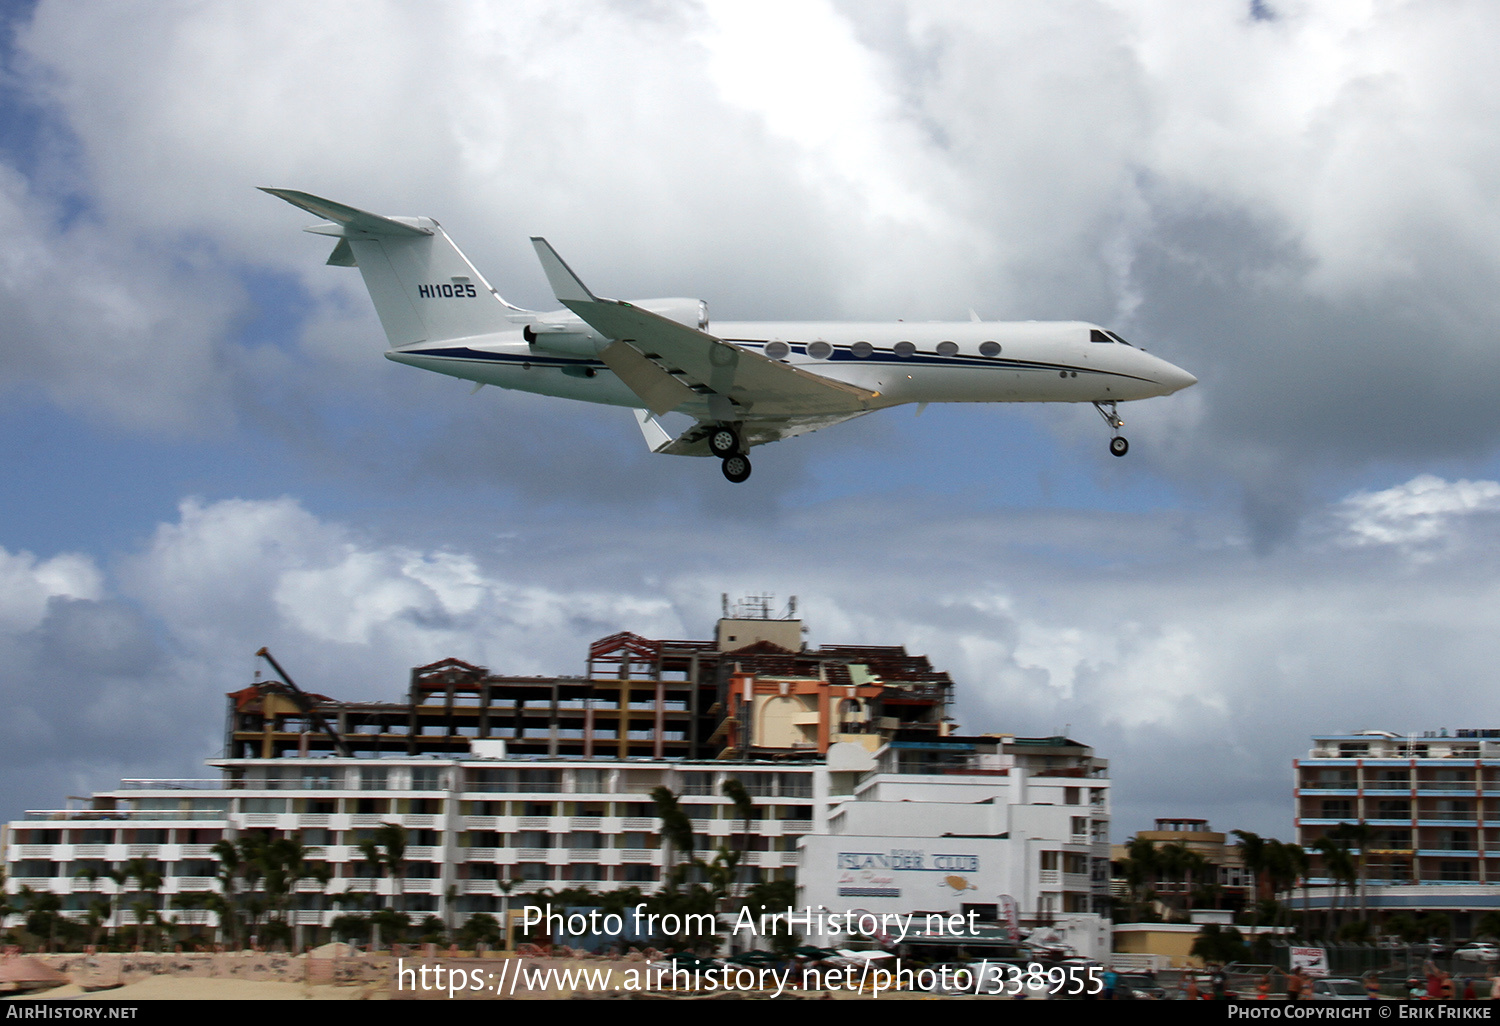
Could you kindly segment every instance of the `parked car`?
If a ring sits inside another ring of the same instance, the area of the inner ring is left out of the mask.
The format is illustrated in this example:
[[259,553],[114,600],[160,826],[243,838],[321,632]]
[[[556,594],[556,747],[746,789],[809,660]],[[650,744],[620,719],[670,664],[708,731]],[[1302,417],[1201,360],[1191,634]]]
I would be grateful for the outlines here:
[[1456,950],[1453,958],[1471,961],[1492,963],[1500,961],[1500,945],[1484,942],[1472,942]]
[[1120,973],[1116,983],[1116,998],[1123,1000],[1139,999],[1148,1000],[1164,1000],[1166,991],[1159,985],[1153,973]]
[[1363,1001],[1367,999],[1367,990],[1363,981],[1349,978],[1320,978],[1313,981],[1312,996],[1317,1000],[1352,1001]]

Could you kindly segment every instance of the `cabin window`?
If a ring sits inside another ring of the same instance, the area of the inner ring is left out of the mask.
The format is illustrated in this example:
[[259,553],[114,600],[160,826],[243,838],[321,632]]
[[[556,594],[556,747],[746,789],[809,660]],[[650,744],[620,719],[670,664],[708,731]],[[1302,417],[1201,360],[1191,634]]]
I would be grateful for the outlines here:
[[817,341],[808,345],[807,349],[807,353],[810,357],[821,360],[827,359],[832,355],[833,349],[831,345],[822,341]]
[[941,341],[936,348],[936,351],[939,356],[946,357],[952,357],[958,355],[959,347],[954,341]]
[[789,346],[784,342],[778,341],[768,342],[763,351],[768,358],[778,360],[784,359],[789,354]]
[[853,344],[850,349],[852,355],[857,358],[864,359],[870,357],[873,352],[873,348],[870,343],[864,341],[860,341]]
[[916,348],[914,344],[908,341],[902,341],[895,344],[893,348],[895,355],[904,359],[912,357],[916,353]]
[[1001,351],[1001,345],[994,341],[986,341],[980,344],[979,350],[980,354],[987,357],[992,357],[1000,355]]

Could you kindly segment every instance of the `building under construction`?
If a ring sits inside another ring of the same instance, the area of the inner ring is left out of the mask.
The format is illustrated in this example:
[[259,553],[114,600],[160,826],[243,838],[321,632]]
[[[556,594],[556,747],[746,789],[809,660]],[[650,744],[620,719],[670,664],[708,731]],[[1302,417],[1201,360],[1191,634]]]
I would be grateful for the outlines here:
[[584,676],[507,676],[452,658],[412,669],[406,702],[348,702],[303,692],[281,680],[260,681],[229,695],[225,758],[274,758],[330,754],[361,756],[467,755],[475,741],[502,741],[507,755],[628,759],[816,758],[836,740],[853,740],[873,751],[882,740],[924,741],[949,734],[948,708],[954,687],[949,675],[899,646],[833,646],[808,650],[794,603],[775,617],[766,598],[726,606],[713,640],[653,640],[625,631],[591,643]]
[[[260,681],[230,694],[226,752],[209,763],[217,777],[186,780],[126,780],[73,808],[32,810],[8,828],[6,894],[47,893],[80,923],[102,895],[114,903],[107,925],[118,930],[132,923],[124,866],[142,867],[162,880],[159,897],[186,926],[222,926],[206,902],[224,887],[221,841],[296,839],[311,855],[285,922],[324,937],[346,911],[399,901],[408,914],[437,916],[451,930],[467,915],[505,913],[513,897],[578,890],[661,889],[687,854],[735,851],[740,887],[771,880],[793,883],[799,907],[975,914],[992,921],[1013,905],[1017,923],[1062,933],[1086,955],[1107,951],[1109,785],[1107,761],[1072,739],[958,734],[947,715],[954,688],[949,676],[898,646],[806,647],[794,608],[773,617],[767,600],[725,611],[712,641],[653,640],[621,632],[590,645],[581,677],[508,677],[453,659],[413,669],[406,703],[354,703],[306,693],[264,652],[279,679]],[[383,874],[368,852],[381,830],[394,828],[405,837],[400,875]],[[660,791],[678,800],[696,839],[684,853],[663,829]],[[748,812],[727,794],[731,781],[751,800]],[[0,918],[0,930],[22,922],[20,911]]]

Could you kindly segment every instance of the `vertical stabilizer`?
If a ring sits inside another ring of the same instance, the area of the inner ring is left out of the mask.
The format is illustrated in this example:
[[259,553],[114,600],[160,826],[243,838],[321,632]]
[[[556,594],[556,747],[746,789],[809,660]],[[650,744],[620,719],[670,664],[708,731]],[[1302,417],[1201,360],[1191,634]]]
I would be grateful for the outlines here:
[[328,220],[304,230],[341,239],[329,261],[359,267],[391,346],[397,348],[415,343],[460,339],[515,329],[508,315],[524,312],[503,300],[433,219],[422,217],[385,217],[299,192],[266,188],[266,192]]

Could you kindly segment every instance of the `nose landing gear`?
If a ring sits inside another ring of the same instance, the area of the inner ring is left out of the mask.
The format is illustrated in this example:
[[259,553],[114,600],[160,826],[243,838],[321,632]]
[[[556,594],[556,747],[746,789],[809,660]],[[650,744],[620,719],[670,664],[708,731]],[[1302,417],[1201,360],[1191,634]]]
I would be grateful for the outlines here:
[[1123,457],[1129,451],[1129,444],[1127,439],[1117,433],[1123,425],[1123,421],[1117,414],[1115,401],[1100,402],[1096,400],[1093,404],[1106,422],[1115,433],[1109,443],[1109,452],[1116,457]]

